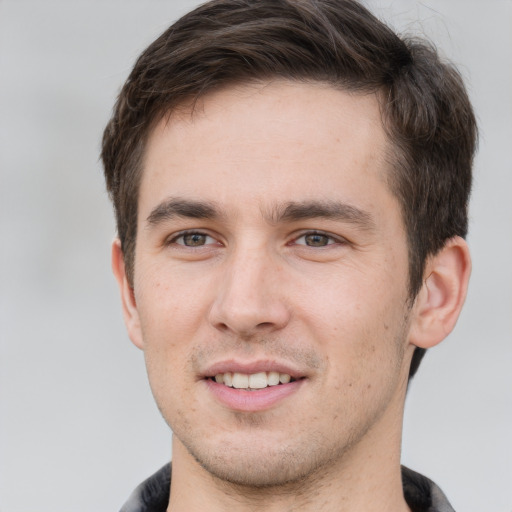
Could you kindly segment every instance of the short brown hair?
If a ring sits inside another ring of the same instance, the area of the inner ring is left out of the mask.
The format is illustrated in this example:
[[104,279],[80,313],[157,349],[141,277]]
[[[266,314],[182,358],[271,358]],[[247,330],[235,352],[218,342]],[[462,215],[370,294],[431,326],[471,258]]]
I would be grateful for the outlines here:
[[[383,123],[391,142],[390,162],[394,168],[389,177],[390,186],[400,203],[409,243],[409,277],[410,297],[414,298],[421,287],[426,258],[439,251],[452,236],[466,237],[472,161],[476,143],[476,122],[462,79],[454,67],[442,61],[431,44],[411,38],[401,38],[355,0],[213,0],[188,13],[168,29],[142,53],[122,89],[103,137],[102,156],[108,190],[114,205],[118,231],[125,259],[128,279],[133,283],[139,188],[145,144],[152,129],[159,120],[185,101],[193,101],[218,88],[236,83],[277,78],[292,80],[324,82],[343,90],[365,93],[377,92],[381,101]],[[414,374],[424,353],[424,349],[415,349],[410,375]]]

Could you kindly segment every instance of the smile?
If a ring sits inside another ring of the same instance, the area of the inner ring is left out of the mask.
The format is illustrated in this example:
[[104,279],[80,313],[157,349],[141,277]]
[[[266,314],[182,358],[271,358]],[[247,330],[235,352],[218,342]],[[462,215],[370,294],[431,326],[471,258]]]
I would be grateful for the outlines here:
[[276,407],[283,401],[290,398],[306,385],[308,378],[302,371],[293,369],[289,366],[269,361],[264,362],[244,363],[229,361],[225,361],[214,365],[205,373],[202,380],[206,385],[208,392],[221,404],[230,410],[250,413],[267,410]]
[[223,384],[228,387],[250,391],[260,390],[269,387],[278,386],[283,384],[287,384],[296,380],[288,374],[274,371],[270,371],[268,372],[260,372],[251,374],[247,374],[236,372],[229,372],[216,374],[214,378],[215,382],[219,384]]

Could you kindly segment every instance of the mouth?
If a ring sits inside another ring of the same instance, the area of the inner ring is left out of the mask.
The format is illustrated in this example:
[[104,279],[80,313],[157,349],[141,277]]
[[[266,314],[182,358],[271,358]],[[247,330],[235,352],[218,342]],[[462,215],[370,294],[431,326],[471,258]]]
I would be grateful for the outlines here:
[[259,372],[250,374],[235,372],[218,373],[213,376],[207,378],[211,380],[230,388],[238,389],[248,391],[258,391],[270,387],[281,386],[299,380],[286,373],[282,373],[275,371],[271,371],[267,372]]
[[250,413],[267,410],[276,407],[283,401],[290,398],[300,390],[307,381],[308,376],[302,372],[296,370],[285,364],[269,361],[263,362],[245,363],[230,361],[226,361],[214,365],[203,375],[203,379],[209,392],[221,404],[231,410]]

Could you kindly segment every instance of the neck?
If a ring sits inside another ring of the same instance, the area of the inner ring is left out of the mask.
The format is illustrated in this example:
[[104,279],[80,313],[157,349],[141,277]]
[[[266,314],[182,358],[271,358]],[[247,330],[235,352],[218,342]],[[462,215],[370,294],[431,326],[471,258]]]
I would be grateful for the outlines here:
[[285,511],[304,512],[350,512],[362,510],[366,512],[409,512],[403,493],[400,470],[400,453],[402,416],[394,411],[386,415],[369,431],[360,442],[350,448],[342,457],[299,481],[273,487],[256,488],[237,485],[219,479],[202,468],[177,438],[173,438],[173,474],[168,512],[203,512],[206,506],[209,512],[218,512],[229,510],[235,512],[281,512]]

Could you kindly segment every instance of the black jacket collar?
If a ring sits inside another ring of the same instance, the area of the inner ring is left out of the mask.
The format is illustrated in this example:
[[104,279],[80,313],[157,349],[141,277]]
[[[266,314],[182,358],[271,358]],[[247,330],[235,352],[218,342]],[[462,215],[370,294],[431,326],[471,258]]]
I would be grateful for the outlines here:
[[[405,500],[413,512],[454,512],[445,495],[435,483],[422,475],[402,466],[402,480]],[[168,505],[171,479],[171,463],[164,466],[154,474],[139,485],[119,512],[165,512]]]

